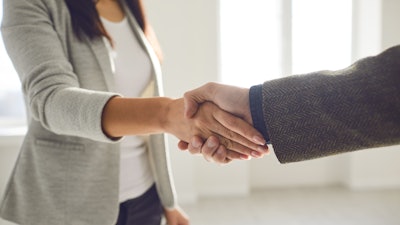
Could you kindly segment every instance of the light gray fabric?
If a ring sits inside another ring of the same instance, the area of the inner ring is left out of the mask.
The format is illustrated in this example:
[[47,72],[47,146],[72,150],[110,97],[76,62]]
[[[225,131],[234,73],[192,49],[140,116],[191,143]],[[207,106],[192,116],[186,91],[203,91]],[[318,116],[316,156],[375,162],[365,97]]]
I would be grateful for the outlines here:
[[[118,140],[111,140],[102,132],[101,117],[104,106],[110,98],[119,94],[113,92],[113,78],[109,55],[102,39],[79,41],[73,32],[69,12],[63,0],[4,0],[2,34],[7,51],[20,77],[27,106],[29,128],[20,151],[19,157],[9,182],[0,210],[2,217],[20,224],[72,224],[109,225],[115,223],[118,211],[119,147]],[[149,136],[149,149],[158,191],[165,207],[174,207],[176,203],[165,140],[165,136],[161,134]],[[125,10],[132,28],[147,51],[152,61],[154,73],[153,95],[162,95],[160,65],[154,53],[130,12]]]
[[281,163],[294,162],[363,149],[400,144],[400,46],[395,46],[376,56],[362,59],[351,66],[342,70],[334,71],[321,71],[305,75],[293,76],[264,83],[262,89],[262,104],[265,122],[276,155]]

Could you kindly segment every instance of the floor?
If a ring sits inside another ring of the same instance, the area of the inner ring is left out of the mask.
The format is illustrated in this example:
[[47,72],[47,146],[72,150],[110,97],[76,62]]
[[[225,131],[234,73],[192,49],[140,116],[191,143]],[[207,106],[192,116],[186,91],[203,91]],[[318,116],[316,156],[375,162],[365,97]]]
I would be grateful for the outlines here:
[[[400,190],[372,191],[352,191],[342,188],[304,188],[302,189],[272,190],[256,191],[247,197],[209,198],[200,199],[197,204],[181,205],[191,218],[191,225],[400,225]],[[0,225],[12,225],[10,223],[0,220]]]
[[312,189],[303,189],[273,190],[256,192],[247,197],[219,198],[213,198],[201,199],[196,205],[186,205],[182,206],[189,215],[191,219],[191,225],[300,225],[400,225],[400,190],[374,191],[358,191],[356,192],[341,188],[320,189],[314,188]]

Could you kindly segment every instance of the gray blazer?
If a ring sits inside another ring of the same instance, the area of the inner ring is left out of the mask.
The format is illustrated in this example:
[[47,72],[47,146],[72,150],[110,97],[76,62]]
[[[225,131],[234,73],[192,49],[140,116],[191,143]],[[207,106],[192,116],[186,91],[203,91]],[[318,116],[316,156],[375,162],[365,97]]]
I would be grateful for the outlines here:
[[[119,141],[111,140],[102,132],[101,119],[103,109],[108,100],[119,93],[112,93],[114,88],[112,71],[108,52],[102,39],[80,41],[73,33],[69,11],[63,0],[4,0],[4,14],[2,28],[2,34],[7,51],[20,77],[27,107],[29,128],[22,145],[18,159],[12,174],[1,205],[0,212],[3,218],[21,224],[72,224],[107,225],[114,224],[118,215],[119,175]],[[176,203],[165,139],[162,134],[149,136],[148,146],[153,173],[161,200],[164,206],[169,208],[174,207]],[[153,95],[161,95],[161,72],[158,60],[130,11],[125,11],[132,28],[152,61],[154,73],[154,81],[148,90],[153,90]]]

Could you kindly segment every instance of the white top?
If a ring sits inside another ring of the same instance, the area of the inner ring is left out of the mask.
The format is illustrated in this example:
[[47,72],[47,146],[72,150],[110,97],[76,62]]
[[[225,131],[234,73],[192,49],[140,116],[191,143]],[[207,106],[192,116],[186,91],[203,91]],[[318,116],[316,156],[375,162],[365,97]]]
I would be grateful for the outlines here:
[[[115,78],[115,85],[116,91],[127,97],[139,97],[150,81],[152,69],[150,60],[147,54],[138,41],[130,26],[126,17],[121,22],[112,22],[105,19],[101,18],[103,25],[113,40],[114,45],[112,48],[107,39],[104,39],[110,54],[112,63],[114,63],[113,67]],[[140,196],[155,182],[151,172],[148,157],[146,144],[142,137],[136,136],[126,136],[121,142],[120,184],[120,202]]]

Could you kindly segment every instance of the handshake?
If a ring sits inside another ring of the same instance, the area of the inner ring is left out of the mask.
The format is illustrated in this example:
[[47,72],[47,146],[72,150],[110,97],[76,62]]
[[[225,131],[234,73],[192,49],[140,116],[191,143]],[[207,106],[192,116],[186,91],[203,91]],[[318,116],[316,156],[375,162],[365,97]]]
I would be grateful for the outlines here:
[[196,89],[185,93],[183,100],[184,108],[184,119],[181,121],[191,121],[190,124],[195,124],[196,129],[191,129],[188,133],[182,134],[178,132],[170,132],[182,140],[178,144],[179,149],[188,151],[193,154],[202,154],[207,161],[213,161],[217,163],[224,164],[228,163],[236,159],[243,160],[251,157],[260,158],[269,153],[266,141],[261,133],[255,129],[250,109],[249,89],[214,83],[209,83]]
[[301,161],[358,150],[400,144],[400,109],[399,68],[400,47],[393,47],[376,56],[362,59],[347,68],[337,71],[321,71],[299,76],[291,76],[251,87],[250,89],[214,83],[210,83],[184,94],[184,98],[174,99],[160,97],[131,99],[119,97],[112,98],[107,104],[103,113],[102,127],[105,134],[112,138],[127,135],[138,135],[160,133],[169,133],[181,140],[177,146],[182,150],[187,150],[193,154],[201,154],[209,161],[220,163],[228,163],[236,159],[259,158],[270,152],[266,144],[273,138],[274,153],[280,163]]

